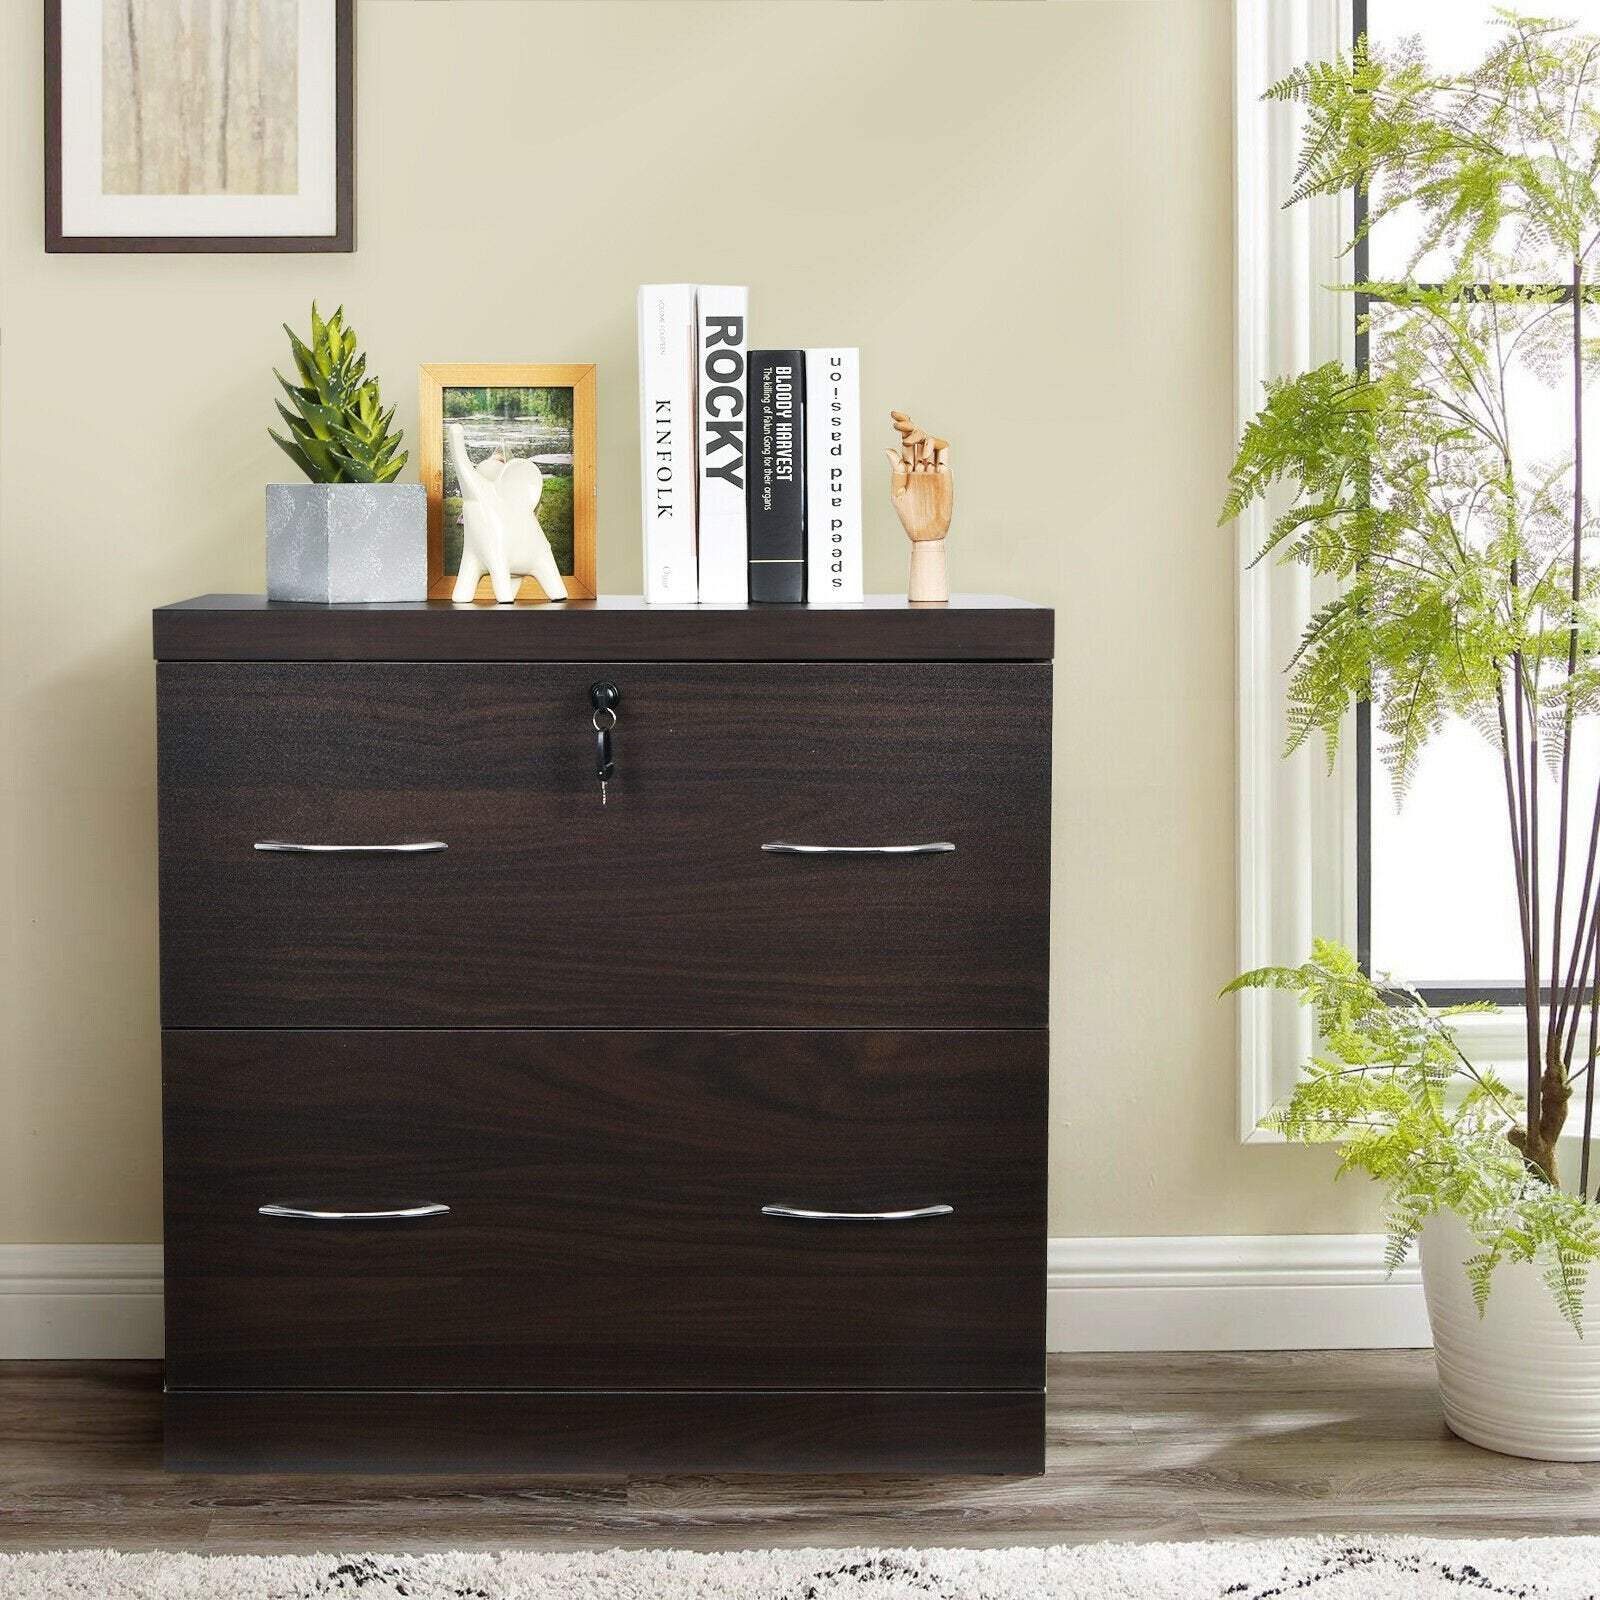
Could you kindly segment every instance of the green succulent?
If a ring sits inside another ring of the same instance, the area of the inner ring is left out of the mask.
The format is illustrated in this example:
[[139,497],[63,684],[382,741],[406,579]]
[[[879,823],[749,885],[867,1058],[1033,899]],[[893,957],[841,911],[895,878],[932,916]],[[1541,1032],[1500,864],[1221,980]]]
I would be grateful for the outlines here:
[[313,483],[387,483],[398,476],[409,456],[398,452],[403,436],[391,427],[395,408],[383,410],[377,378],[365,378],[366,356],[358,353],[355,331],[344,325],[342,306],[324,321],[313,301],[309,345],[285,324],[300,381],[296,385],[273,369],[293,408],[277,400],[277,408],[290,432],[287,438],[270,429],[271,436]]

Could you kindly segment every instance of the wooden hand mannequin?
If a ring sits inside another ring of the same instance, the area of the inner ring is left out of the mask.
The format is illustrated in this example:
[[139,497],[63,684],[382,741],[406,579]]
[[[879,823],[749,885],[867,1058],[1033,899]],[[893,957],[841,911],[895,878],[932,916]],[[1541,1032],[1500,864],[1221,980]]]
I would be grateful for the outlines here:
[[908,598],[913,603],[947,603],[949,594],[944,542],[953,510],[953,479],[948,460],[948,440],[928,436],[902,412],[891,411],[892,422],[901,436],[901,450],[885,447],[892,469],[891,489],[893,505],[913,545]]

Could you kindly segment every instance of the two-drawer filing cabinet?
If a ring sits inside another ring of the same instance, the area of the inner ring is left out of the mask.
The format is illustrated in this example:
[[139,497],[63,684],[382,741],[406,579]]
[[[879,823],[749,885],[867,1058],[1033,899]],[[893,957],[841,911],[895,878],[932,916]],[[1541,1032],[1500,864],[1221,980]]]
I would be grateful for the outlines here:
[[[1034,1471],[1043,1464],[1051,611],[1001,599],[965,598],[943,607],[663,609],[623,600],[503,609],[428,604],[330,608],[215,595],[157,611],[166,1252],[167,1461],[191,1469]],[[601,803],[592,689],[615,684],[614,770]]]

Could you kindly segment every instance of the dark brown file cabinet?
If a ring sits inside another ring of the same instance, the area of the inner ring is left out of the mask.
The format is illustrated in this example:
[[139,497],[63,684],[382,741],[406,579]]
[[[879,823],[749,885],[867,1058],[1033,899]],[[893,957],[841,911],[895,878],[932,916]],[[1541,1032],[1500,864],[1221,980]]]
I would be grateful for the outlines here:
[[[157,610],[166,1216],[167,1462],[182,1469],[1040,1471],[1043,1452],[1051,611],[981,596],[935,607],[650,609],[622,600],[503,610],[424,604],[328,608],[216,595]],[[600,800],[591,687],[620,691],[605,804]]]

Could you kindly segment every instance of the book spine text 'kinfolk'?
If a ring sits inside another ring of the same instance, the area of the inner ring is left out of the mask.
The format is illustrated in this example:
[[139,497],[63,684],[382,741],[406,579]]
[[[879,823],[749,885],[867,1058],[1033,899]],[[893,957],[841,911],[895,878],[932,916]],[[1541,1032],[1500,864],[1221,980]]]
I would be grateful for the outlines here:
[[748,289],[744,287],[701,285],[697,291],[697,341],[696,345],[699,599],[706,603],[744,604],[749,598],[747,527],[747,464],[749,435],[746,392]]
[[813,605],[861,603],[863,596],[861,442],[858,349],[808,349],[805,372],[807,599]]
[[752,602],[800,602],[805,599],[804,442],[804,352],[800,350],[752,350],[748,359],[748,406],[751,426],[748,499],[749,589]]
[[639,292],[639,343],[644,600],[650,604],[694,604],[698,598],[695,540],[694,387],[695,310],[693,285],[647,285]]

